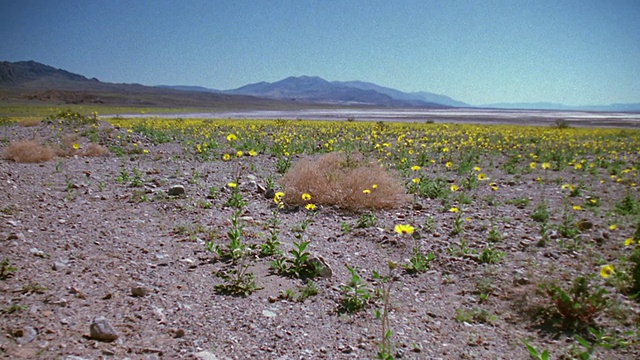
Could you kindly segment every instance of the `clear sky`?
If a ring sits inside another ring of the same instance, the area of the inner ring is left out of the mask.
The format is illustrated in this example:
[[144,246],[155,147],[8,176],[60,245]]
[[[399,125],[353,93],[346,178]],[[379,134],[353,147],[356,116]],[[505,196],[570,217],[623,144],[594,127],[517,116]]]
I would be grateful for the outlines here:
[[330,80],[361,80],[406,91],[427,91],[444,95],[475,105],[499,102],[557,102],[569,105],[592,105],[640,102],[640,0],[342,0],[246,0],[3,0],[0,5],[0,61],[32,60],[107,82],[141,83],[147,85],[195,85],[218,89],[229,89],[260,81],[276,81],[289,76],[311,75]]

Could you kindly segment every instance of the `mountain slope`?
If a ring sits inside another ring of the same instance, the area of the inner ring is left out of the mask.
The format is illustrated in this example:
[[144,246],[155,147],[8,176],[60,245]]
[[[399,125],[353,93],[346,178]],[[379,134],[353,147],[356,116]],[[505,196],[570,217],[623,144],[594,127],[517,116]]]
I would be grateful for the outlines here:
[[435,94],[428,92],[418,92],[408,93],[400,91],[396,89],[385,87],[372,83],[360,81],[347,81],[343,82],[335,81],[333,83],[366,90],[373,90],[383,94],[385,94],[395,99],[407,101],[420,101],[428,103],[434,103],[452,107],[470,107],[470,105],[463,102],[457,101],[447,96]]
[[225,93],[250,95],[281,99],[304,100],[332,103],[359,104],[393,107],[432,107],[441,108],[445,105],[433,103],[418,99],[402,98],[397,98],[391,95],[380,92],[373,88],[365,89],[338,82],[330,82],[318,77],[303,76],[299,77],[290,77],[273,83],[263,82],[249,84],[239,88],[225,91]]

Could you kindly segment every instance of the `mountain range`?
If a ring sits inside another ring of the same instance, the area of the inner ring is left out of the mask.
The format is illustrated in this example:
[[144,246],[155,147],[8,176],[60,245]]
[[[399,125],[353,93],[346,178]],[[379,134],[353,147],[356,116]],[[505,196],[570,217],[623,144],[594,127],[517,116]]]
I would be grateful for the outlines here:
[[289,77],[275,82],[259,82],[228,90],[219,90],[196,86],[165,85],[157,86],[148,86],[137,84],[117,84],[104,82],[33,61],[9,62],[0,62],[0,100],[24,99],[28,100],[61,101],[68,103],[97,103],[125,105],[226,108],[285,109],[314,106],[344,107],[427,108],[480,108],[588,111],[640,112],[640,104],[615,104],[604,106],[569,106],[552,103],[505,103],[474,106],[445,96],[428,92],[406,92],[361,81],[330,81],[314,76]]

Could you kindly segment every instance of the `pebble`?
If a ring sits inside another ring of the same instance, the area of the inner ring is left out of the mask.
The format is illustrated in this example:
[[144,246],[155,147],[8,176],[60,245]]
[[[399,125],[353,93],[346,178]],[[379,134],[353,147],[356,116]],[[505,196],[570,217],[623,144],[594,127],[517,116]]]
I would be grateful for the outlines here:
[[35,248],[31,248],[29,251],[31,254],[37,257],[45,258],[46,256],[46,254],[42,251],[34,247]]
[[131,287],[131,295],[134,297],[142,297],[146,296],[149,292],[148,288],[138,285],[140,286],[135,286]]
[[202,351],[194,354],[195,359],[200,360],[216,360],[218,359],[216,355],[207,351]]
[[174,185],[170,187],[167,192],[169,196],[178,196],[183,195],[185,194],[185,190],[184,186],[180,185]]
[[18,344],[23,345],[28,343],[34,340],[37,334],[37,332],[33,327],[29,326],[25,326],[24,328],[20,329],[19,329],[14,333],[14,337],[15,337]]
[[90,326],[90,338],[100,341],[109,342],[115,341],[119,336],[111,324],[103,317],[101,316],[94,319]]

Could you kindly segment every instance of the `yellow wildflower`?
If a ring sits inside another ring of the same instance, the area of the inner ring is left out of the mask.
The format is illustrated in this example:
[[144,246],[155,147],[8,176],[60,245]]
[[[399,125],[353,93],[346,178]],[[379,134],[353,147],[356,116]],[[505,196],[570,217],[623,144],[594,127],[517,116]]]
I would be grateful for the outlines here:
[[229,182],[227,185],[228,187],[233,189],[236,188],[237,188],[237,183],[233,182]]
[[458,213],[460,211],[459,208],[455,207],[453,207],[449,209],[449,212],[456,213]]
[[415,165],[411,167],[411,170],[415,171],[419,171],[421,168],[420,166],[416,165]]
[[315,204],[310,203],[306,205],[305,208],[310,211],[315,210],[317,208]]
[[406,224],[399,224],[394,227],[395,232],[402,235],[403,234],[411,234],[414,232],[415,228],[410,225]]
[[234,134],[228,134],[227,136],[227,140],[230,142],[236,140],[237,140],[237,136]]
[[635,240],[633,238],[629,238],[625,240],[624,245],[625,246],[629,246],[635,243]]
[[451,191],[454,192],[459,190],[459,187],[458,186],[454,184],[455,185],[451,185],[450,188]]
[[302,200],[307,201],[311,200],[311,195],[307,193],[303,193],[301,196]]
[[609,264],[610,265],[605,265],[601,267],[600,271],[600,275],[604,278],[606,279],[607,278],[616,273],[615,272],[614,266]]
[[274,196],[274,201],[276,204],[280,204],[281,203],[284,196],[285,195],[284,192],[276,192]]
[[362,191],[364,192],[362,193],[366,194],[370,194],[372,192],[368,189],[366,189]]

